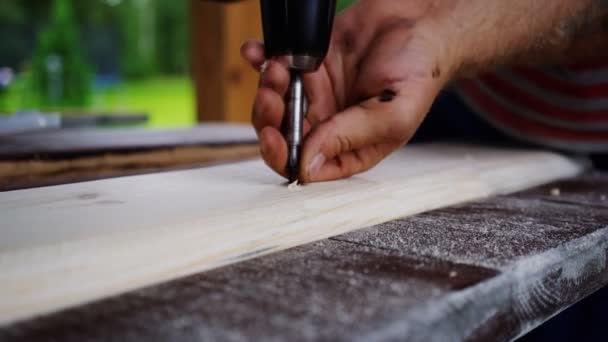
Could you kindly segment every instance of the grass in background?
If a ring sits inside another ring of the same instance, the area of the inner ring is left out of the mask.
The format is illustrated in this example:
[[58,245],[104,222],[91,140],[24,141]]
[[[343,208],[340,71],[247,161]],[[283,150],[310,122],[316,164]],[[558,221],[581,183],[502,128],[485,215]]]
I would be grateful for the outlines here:
[[155,127],[165,127],[188,126],[196,123],[195,104],[195,99],[191,81],[185,77],[175,77],[173,78],[158,78],[136,81],[130,81],[100,89],[95,89],[91,110],[96,111],[125,112],[145,112],[150,116],[148,126]]
[[6,114],[14,112],[18,110],[24,110],[31,109],[25,105],[25,97],[21,94],[25,94],[26,90],[27,82],[25,77],[17,77],[10,86],[10,88],[5,90],[0,93],[0,114]]
[[[145,113],[149,115],[148,127],[174,127],[195,125],[196,121],[195,98],[193,87],[189,77],[163,77],[136,81],[128,81],[100,88],[94,88],[91,105],[83,111],[96,112]],[[12,85],[10,90],[0,97],[0,112],[10,113],[19,110],[29,110],[34,109],[29,106],[26,99],[23,95],[26,88],[21,80]]]

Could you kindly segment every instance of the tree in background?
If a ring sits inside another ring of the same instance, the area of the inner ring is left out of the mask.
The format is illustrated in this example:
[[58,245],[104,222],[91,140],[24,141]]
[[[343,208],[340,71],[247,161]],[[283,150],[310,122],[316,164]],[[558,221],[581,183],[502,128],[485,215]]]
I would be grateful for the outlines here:
[[188,72],[189,66],[190,43],[189,38],[189,25],[187,12],[188,8],[188,1],[182,0],[178,1],[156,0],[156,14],[157,20],[156,31],[156,42],[158,71],[164,74],[183,74]]
[[[125,78],[144,78],[161,74],[185,74],[189,67],[189,44],[188,1],[182,0],[88,0],[70,2],[73,15],[74,26],[80,30],[80,45],[89,62],[95,65],[96,71],[103,75],[121,74]],[[52,27],[49,13],[53,13],[54,0],[0,0],[0,66],[10,66],[20,72],[25,65],[31,65],[33,52],[40,41],[38,33],[45,27]]]
[[119,7],[121,13],[122,49],[122,74],[128,78],[140,78],[158,74],[184,74],[188,68],[189,49],[187,12],[188,2],[184,0],[171,1],[167,0],[121,0]]
[[32,97],[31,102],[43,107],[83,107],[87,105],[90,99],[92,74],[91,68],[88,64],[80,47],[78,30],[75,24],[70,0],[55,0],[51,12],[51,24],[45,31],[40,34],[37,47],[32,62],[30,80]]
[[31,41],[23,39],[25,34],[28,30],[27,23],[27,16],[25,11],[20,3],[15,1],[0,1],[0,54],[1,58],[0,63],[0,68],[8,66],[18,68],[23,56],[26,55],[31,48]]
[[121,13],[122,45],[122,56],[121,67],[123,75],[129,78],[140,78],[154,74],[157,68],[156,61],[156,22],[155,9],[156,1],[152,0],[123,0],[119,7]]

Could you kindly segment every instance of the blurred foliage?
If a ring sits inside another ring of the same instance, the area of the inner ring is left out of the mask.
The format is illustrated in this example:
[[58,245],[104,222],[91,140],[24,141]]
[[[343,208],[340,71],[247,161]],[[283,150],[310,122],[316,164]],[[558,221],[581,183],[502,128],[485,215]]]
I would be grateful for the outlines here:
[[29,94],[29,73],[25,72],[17,76],[10,85],[10,87],[3,89],[0,93],[0,114],[9,114],[18,110],[33,109],[31,104],[27,102],[30,96],[23,96],[23,94]]
[[133,78],[140,78],[158,73],[167,74],[182,74],[186,72],[189,64],[188,19],[187,14],[188,2],[184,0],[177,1],[159,0],[123,0],[121,5],[123,46],[122,70],[125,76]]
[[352,3],[357,0],[337,0],[337,5],[338,11],[341,11],[345,9],[352,4]]
[[17,66],[23,60],[23,56],[28,54],[34,46],[30,39],[24,39],[24,36],[33,36],[32,31],[28,32],[26,24],[28,18],[24,9],[21,5],[19,1],[0,0],[0,42],[0,55],[4,63],[0,62],[0,67],[6,65]]
[[188,72],[189,66],[190,45],[189,38],[189,18],[187,14],[188,8],[188,1],[184,0],[175,1],[161,0],[157,0],[157,18],[156,27],[157,31],[156,35],[157,49],[157,64],[160,72],[166,74],[182,74]]
[[[146,112],[150,114],[152,126],[166,126],[187,125],[195,122],[194,96],[189,78],[185,77],[189,66],[189,32],[188,0],[153,0],[0,0],[0,67],[7,66],[14,68],[17,76],[7,89],[0,90],[0,112],[8,113],[26,109],[59,110],[66,108],[96,111],[123,111]],[[61,65],[61,73],[56,73],[49,79],[49,61],[53,69]],[[92,68],[98,74],[91,93]],[[48,87],[53,82],[60,87]]]
[[87,105],[90,98],[91,89],[92,71],[84,56],[80,43],[79,31],[74,21],[74,16],[70,0],[55,0],[51,12],[52,20],[48,28],[39,35],[38,44],[32,60],[30,79],[30,102],[44,108],[65,106],[70,107],[79,107]]
[[[64,109],[105,112],[145,112],[150,114],[150,126],[177,126],[190,125],[196,122],[194,96],[190,79],[185,76],[189,67],[189,31],[188,0],[0,0],[0,67],[11,66],[18,75],[8,88],[0,90],[0,112],[9,113],[27,109],[58,110]],[[54,79],[49,78],[49,61],[52,68],[57,68],[60,61],[61,73],[53,73]],[[98,74],[91,92],[92,69]],[[59,87],[48,87],[53,83],[60,83]]]
[[17,22],[23,20],[24,16],[23,10],[16,1],[0,1],[0,22]]
[[121,19],[122,42],[121,47],[122,51],[121,56],[121,68],[123,75],[128,78],[142,78],[154,74],[156,69],[155,52],[155,31],[154,20],[155,6],[156,2],[152,0],[124,0],[119,7]]
[[[83,55],[102,73],[120,72],[125,76],[138,78],[162,74],[182,74],[187,72],[189,64],[188,19],[188,1],[184,0],[173,1],[169,0],[76,0],[71,3],[75,22],[80,32]],[[39,40],[36,35],[51,23],[50,13],[54,0],[0,0],[0,66],[7,65],[20,70],[27,66]]]

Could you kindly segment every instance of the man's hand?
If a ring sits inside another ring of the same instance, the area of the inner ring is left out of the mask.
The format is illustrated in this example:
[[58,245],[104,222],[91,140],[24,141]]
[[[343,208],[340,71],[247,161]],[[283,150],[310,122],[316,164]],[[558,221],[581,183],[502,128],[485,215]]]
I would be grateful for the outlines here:
[[[455,74],[473,74],[497,65],[569,63],[594,58],[605,58],[608,54],[606,49],[598,49],[608,38],[608,0],[511,0],[360,0],[337,17],[329,52],[325,62],[318,72],[305,76],[305,90],[309,101],[300,179],[305,182],[325,181],[346,177],[369,169],[410,139],[422,121],[439,91]],[[242,55],[258,70],[265,65],[253,111],[252,121],[259,135],[263,158],[272,169],[284,176],[287,157],[287,145],[279,130],[285,106],[283,99],[289,84],[289,72],[279,61],[265,61],[262,43],[250,41],[242,45]]]
[[[422,121],[437,94],[448,79],[451,71],[442,50],[441,42],[431,28],[435,8],[422,1],[362,0],[337,17],[331,44],[326,61],[316,73],[305,75],[305,90],[309,103],[305,126],[305,142],[302,155],[300,179],[305,182],[327,181],[345,177],[370,169],[390,153],[408,141]],[[279,130],[285,108],[284,97],[289,84],[289,71],[278,60],[265,61],[262,43],[250,41],[242,46],[242,55],[258,70],[265,64],[251,120],[259,135],[263,158],[272,169],[284,176],[287,157],[287,145]]]

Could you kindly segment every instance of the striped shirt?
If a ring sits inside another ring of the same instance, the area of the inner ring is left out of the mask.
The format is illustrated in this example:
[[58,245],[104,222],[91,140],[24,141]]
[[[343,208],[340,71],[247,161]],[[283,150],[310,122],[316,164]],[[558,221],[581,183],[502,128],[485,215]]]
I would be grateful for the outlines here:
[[593,65],[543,68],[545,69],[519,68],[502,69],[494,73],[483,75],[478,78],[458,81],[455,88],[458,94],[472,110],[505,134],[530,142],[567,151],[582,152],[608,152],[608,63],[600,63]]

